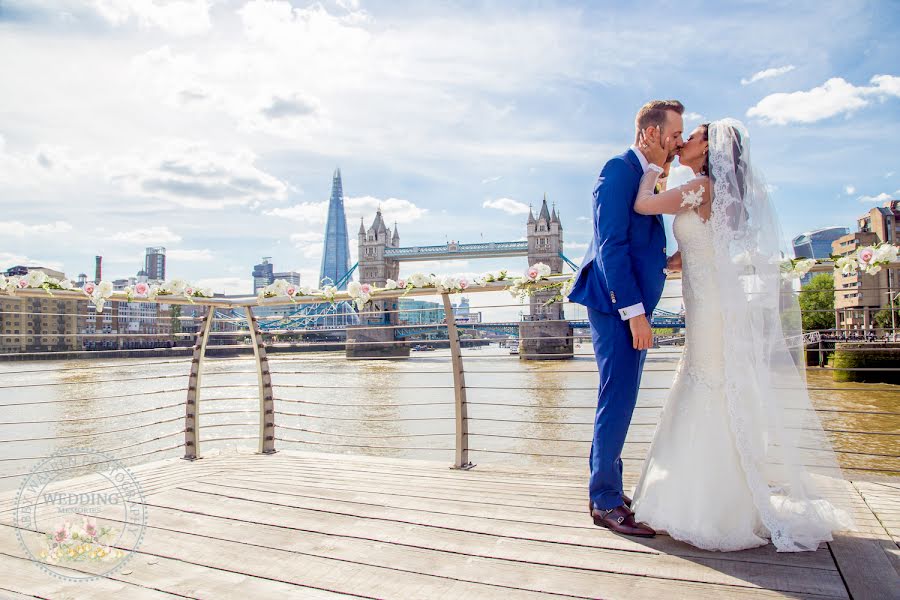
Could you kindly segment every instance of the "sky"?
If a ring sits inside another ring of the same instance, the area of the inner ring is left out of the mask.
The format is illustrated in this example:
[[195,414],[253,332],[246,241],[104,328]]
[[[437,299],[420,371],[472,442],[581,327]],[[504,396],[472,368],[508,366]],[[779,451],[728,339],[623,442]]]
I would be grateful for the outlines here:
[[[591,194],[602,164],[634,141],[634,113],[647,99],[676,98],[686,104],[686,129],[722,116],[742,119],[749,129],[754,160],[766,177],[787,239],[810,229],[834,225],[853,227],[857,216],[887,199],[899,197],[900,15],[897,2],[642,2],[626,8],[621,2],[457,2],[226,0],[0,0],[0,270],[19,264],[53,266],[74,279],[81,271],[93,277],[94,255],[103,255],[105,280],[134,275],[142,266],[146,246],[167,247],[167,274],[232,294],[252,292],[251,267],[269,255],[277,271],[299,270],[307,286],[318,278],[332,170],[341,168],[353,256],[361,216],[369,226],[379,205],[389,226],[397,223],[403,245],[524,239],[528,205],[538,208],[544,193],[562,215],[566,255],[578,262],[589,242]],[[525,258],[404,264],[402,272],[477,273],[497,268],[525,269]]]

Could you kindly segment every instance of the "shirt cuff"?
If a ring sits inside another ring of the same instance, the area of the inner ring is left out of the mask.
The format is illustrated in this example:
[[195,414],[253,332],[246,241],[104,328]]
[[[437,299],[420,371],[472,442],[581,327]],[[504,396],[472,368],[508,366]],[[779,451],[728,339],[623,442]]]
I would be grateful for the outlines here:
[[660,174],[664,173],[664,169],[654,163],[649,163],[648,166],[648,170],[652,170]]
[[639,303],[634,305],[620,309],[619,308],[619,313],[623,321],[627,320],[640,315],[647,314],[642,303]]

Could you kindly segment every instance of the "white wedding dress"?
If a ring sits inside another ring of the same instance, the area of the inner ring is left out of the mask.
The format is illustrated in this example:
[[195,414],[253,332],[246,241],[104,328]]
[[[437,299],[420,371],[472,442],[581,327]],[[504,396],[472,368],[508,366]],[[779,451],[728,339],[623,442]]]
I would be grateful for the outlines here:
[[724,387],[723,343],[724,337],[716,284],[711,227],[693,209],[676,215],[672,228],[683,257],[682,284],[686,325],[685,349],[647,457],[634,497],[635,519],[667,533],[674,538],[704,549],[731,551],[767,544],[768,540],[743,471],[728,416]]
[[[780,276],[780,228],[763,181],[750,162],[747,131],[740,122],[727,119],[709,125],[711,216],[707,223],[695,210],[701,196],[686,191],[691,184],[679,188],[684,208],[675,217],[673,230],[683,256],[682,283],[686,325],[685,347],[632,499],[635,519],[684,542],[709,550],[732,551],[773,543],[778,551],[813,551],[836,531],[853,529],[846,500],[851,497],[832,448],[809,397],[802,358],[803,341],[799,305],[791,283]],[[638,196],[642,199],[652,196],[656,175],[645,175]]]

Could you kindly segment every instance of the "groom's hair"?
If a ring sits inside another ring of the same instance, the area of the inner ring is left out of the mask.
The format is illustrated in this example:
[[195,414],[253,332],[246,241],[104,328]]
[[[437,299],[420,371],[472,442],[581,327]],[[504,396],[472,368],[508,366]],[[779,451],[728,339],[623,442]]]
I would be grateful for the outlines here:
[[637,114],[635,123],[637,132],[642,131],[648,127],[657,126],[661,128],[665,125],[667,117],[667,111],[673,111],[680,115],[684,114],[684,106],[680,101],[674,100],[654,100],[643,105]]

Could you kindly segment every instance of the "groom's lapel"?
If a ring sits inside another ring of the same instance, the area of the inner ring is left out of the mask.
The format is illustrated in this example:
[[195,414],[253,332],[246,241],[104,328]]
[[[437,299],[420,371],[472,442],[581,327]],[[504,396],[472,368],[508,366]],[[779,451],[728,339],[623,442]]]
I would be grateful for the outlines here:
[[[625,154],[626,161],[632,168],[638,176],[638,179],[643,176],[643,169],[633,149],[629,149]],[[664,223],[662,215],[656,215],[657,220],[664,228]]]

